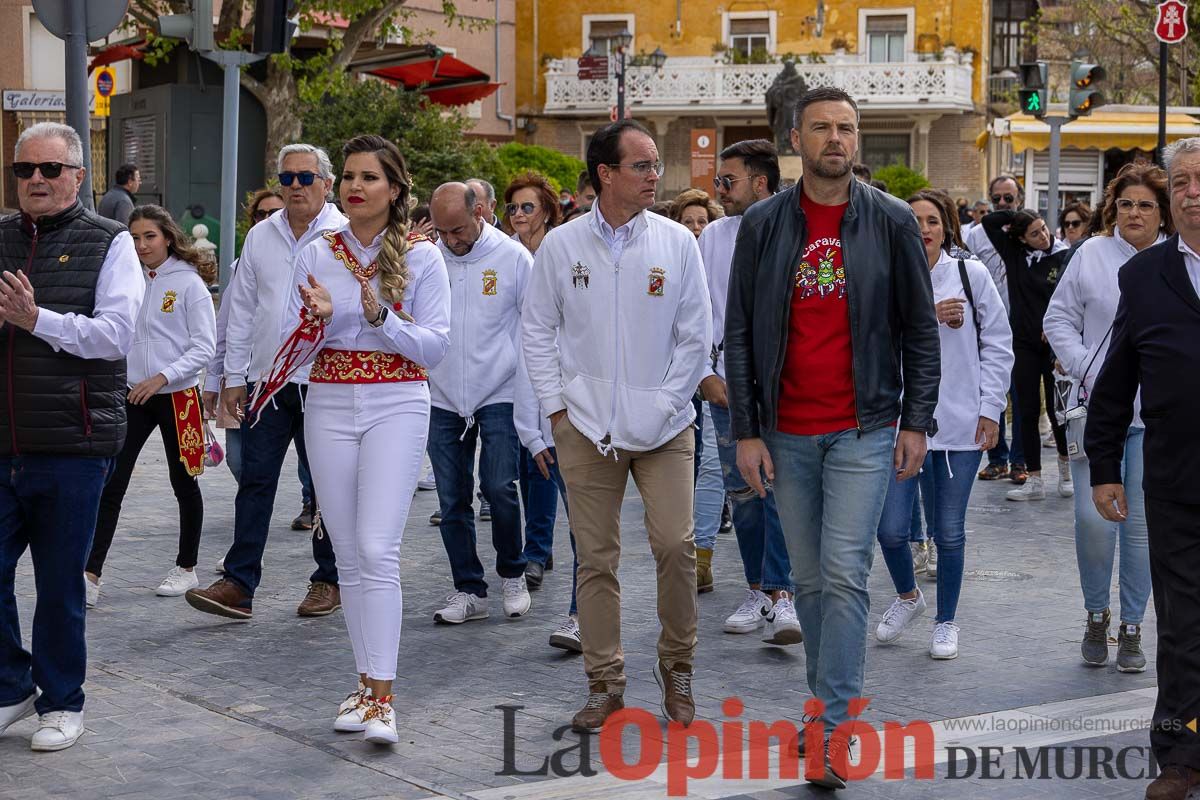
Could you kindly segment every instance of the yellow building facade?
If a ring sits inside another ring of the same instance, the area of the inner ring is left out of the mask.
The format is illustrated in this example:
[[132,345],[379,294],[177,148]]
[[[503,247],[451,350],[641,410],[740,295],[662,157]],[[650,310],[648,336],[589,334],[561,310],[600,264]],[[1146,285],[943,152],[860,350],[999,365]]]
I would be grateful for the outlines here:
[[[838,86],[854,96],[862,112],[861,160],[875,168],[897,160],[924,171],[932,183],[957,195],[982,196],[984,161],[974,141],[986,125],[989,0],[577,0],[517,0],[517,126],[526,142],[550,146],[582,158],[589,133],[613,117],[616,98],[614,36],[626,29],[632,36],[625,84],[627,110],[654,133],[667,168],[665,194],[690,185],[691,132],[696,128],[716,129],[718,149],[743,138],[770,137],[765,108],[765,92],[787,61],[792,61],[808,86]],[[584,54],[610,54],[609,79],[581,80],[577,60]],[[668,56],[664,65],[656,70],[645,58],[658,48]]]

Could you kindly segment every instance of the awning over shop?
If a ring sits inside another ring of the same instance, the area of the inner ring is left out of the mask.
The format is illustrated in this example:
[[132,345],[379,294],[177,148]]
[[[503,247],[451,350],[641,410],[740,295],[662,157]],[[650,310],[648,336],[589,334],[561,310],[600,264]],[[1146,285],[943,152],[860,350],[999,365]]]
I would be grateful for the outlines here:
[[[1156,112],[1099,110],[1064,125],[1061,130],[1062,147],[1105,150],[1112,148],[1124,150],[1135,149],[1152,150],[1157,146],[1158,116]],[[1017,152],[1028,150],[1046,150],[1049,146],[1049,125],[1032,117],[1018,113],[997,121],[995,134],[1002,138],[1010,138],[1013,150]],[[1167,142],[1200,134],[1200,120],[1186,113],[1167,113],[1166,124]]]
[[416,47],[412,51],[386,55],[354,63],[355,69],[411,90],[423,91],[433,102],[443,105],[465,105],[482,99],[494,93],[502,85],[491,81],[487,74],[436,47]]

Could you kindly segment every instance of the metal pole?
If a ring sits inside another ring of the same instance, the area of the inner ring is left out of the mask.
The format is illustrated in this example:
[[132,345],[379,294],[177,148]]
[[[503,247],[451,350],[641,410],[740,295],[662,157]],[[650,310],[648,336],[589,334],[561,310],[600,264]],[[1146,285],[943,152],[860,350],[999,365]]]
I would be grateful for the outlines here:
[[1050,127],[1050,142],[1047,210],[1045,220],[1052,234],[1056,230],[1059,199],[1058,195],[1061,143],[1061,127],[1069,118],[1059,116],[1045,117],[1045,121]]
[[1166,137],[1167,74],[1168,46],[1166,42],[1160,42],[1159,53],[1159,88],[1158,111],[1158,137],[1156,157],[1156,162],[1162,165],[1162,153],[1167,144]]
[[620,70],[618,75],[617,96],[617,121],[622,121],[625,117],[625,86],[626,58],[625,49],[623,46],[620,50],[620,59],[619,57]]
[[222,293],[229,282],[231,264],[235,256],[237,192],[237,170],[238,160],[237,139],[239,119],[240,68],[238,63],[225,63],[223,87],[222,168],[221,178],[222,184],[220,219],[221,226],[220,241],[219,282]]
[[79,192],[79,200],[88,209],[94,208],[91,174],[91,133],[87,71],[87,16],[85,0],[69,0],[67,34],[65,38],[65,98],[67,122],[78,134],[82,142],[82,166],[87,170]]

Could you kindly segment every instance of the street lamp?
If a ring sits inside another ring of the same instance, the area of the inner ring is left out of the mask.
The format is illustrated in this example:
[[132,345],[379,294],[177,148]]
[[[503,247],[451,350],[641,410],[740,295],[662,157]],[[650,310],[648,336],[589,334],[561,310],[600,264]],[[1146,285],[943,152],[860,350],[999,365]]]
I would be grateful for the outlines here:
[[650,56],[650,61],[655,70],[661,69],[664,65],[667,59],[667,55],[660,47],[656,47],[655,51]]
[[625,101],[627,56],[627,50],[633,40],[633,36],[627,28],[623,28],[620,32],[612,37],[610,41],[615,51],[619,54],[618,67],[616,71],[617,83],[617,121],[625,119]]

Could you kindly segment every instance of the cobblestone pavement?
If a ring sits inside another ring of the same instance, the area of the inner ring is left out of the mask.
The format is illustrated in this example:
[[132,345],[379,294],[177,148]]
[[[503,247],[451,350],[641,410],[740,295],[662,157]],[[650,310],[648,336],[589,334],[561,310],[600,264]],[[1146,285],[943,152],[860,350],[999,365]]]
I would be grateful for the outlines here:
[[[578,738],[560,731],[586,695],[581,659],[549,648],[546,641],[569,607],[569,550],[564,519],[557,530],[557,562],[525,619],[505,620],[496,608],[490,620],[449,627],[433,625],[432,614],[453,586],[438,531],[427,524],[435,493],[419,492],[404,537],[405,614],[396,697],[401,742],[388,751],[331,731],[335,705],[354,685],[353,661],[340,613],[319,620],[295,617],[312,565],[306,534],[288,529],[300,503],[292,459],[285,469],[253,622],[229,622],[195,612],[180,598],[157,598],[153,592],[175,557],[177,514],[162,455],[151,443],[143,453],[105,574],[101,601],[88,618],[87,733],[73,749],[57,754],[32,754],[27,747],[34,721],[22,721],[0,738],[0,798],[158,798],[169,792],[195,798],[584,798],[665,797],[665,768],[639,782],[620,781],[602,771],[597,745],[590,746],[590,765],[602,774],[590,778],[501,773],[532,772],[553,752],[576,746],[558,761],[570,772],[579,766]],[[1007,767],[1006,778],[982,779],[979,765],[969,778],[897,782],[877,776],[853,785],[843,796],[865,798],[954,797],[1039,798],[1141,797],[1146,780],[1015,780],[1016,746],[1144,747],[1145,721],[1124,732],[1070,727],[1085,716],[1148,720],[1155,687],[1153,612],[1144,627],[1150,669],[1134,676],[1080,665],[1083,614],[1073,547],[1071,501],[1054,496],[1033,505],[1005,502],[1002,492],[1012,484],[978,483],[968,517],[967,574],[960,609],[961,657],[933,663],[927,653],[931,616],[893,646],[868,645],[865,721],[970,719],[995,712],[1001,728],[957,734],[941,722],[939,744],[1006,746],[993,773]],[[766,646],[755,636],[724,635],[720,624],[743,597],[741,566],[733,536],[721,536],[715,557],[716,591],[700,597],[700,639],[695,678],[699,719],[721,722],[723,700],[734,695],[746,704],[741,720],[798,720],[806,695],[804,649]],[[624,511],[623,632],[629,679],[626,701],[657,714],[659,695],[651,675],[656,637],[654,571],[644,533],[640,500],[631,484]],[[204,585],[231,540],[234,482],[223,466],[202,477],[207,511],[199,572]],[[799,779],[761,782],[712,779],[691,783],[692,797],[776,800],[818,795]],[[881,556],[872,575],[872,627],[893,596]],[[27,639],[33,604],[32,572],[27,558],[18,570],[18,598]],[[1003,726],[1019,720],[1058,720],[1053,730],[1024,735]],[[512,742],[506,770],[503,705],[515,706]],[[1146,768],[1145,754],[1129,751],[1124,773]],[[623,757],[634,763],[640,743],[626,735]],[[494,562],[484,523],[480,558]],[[933,582],[921,580],[933,608]]]

